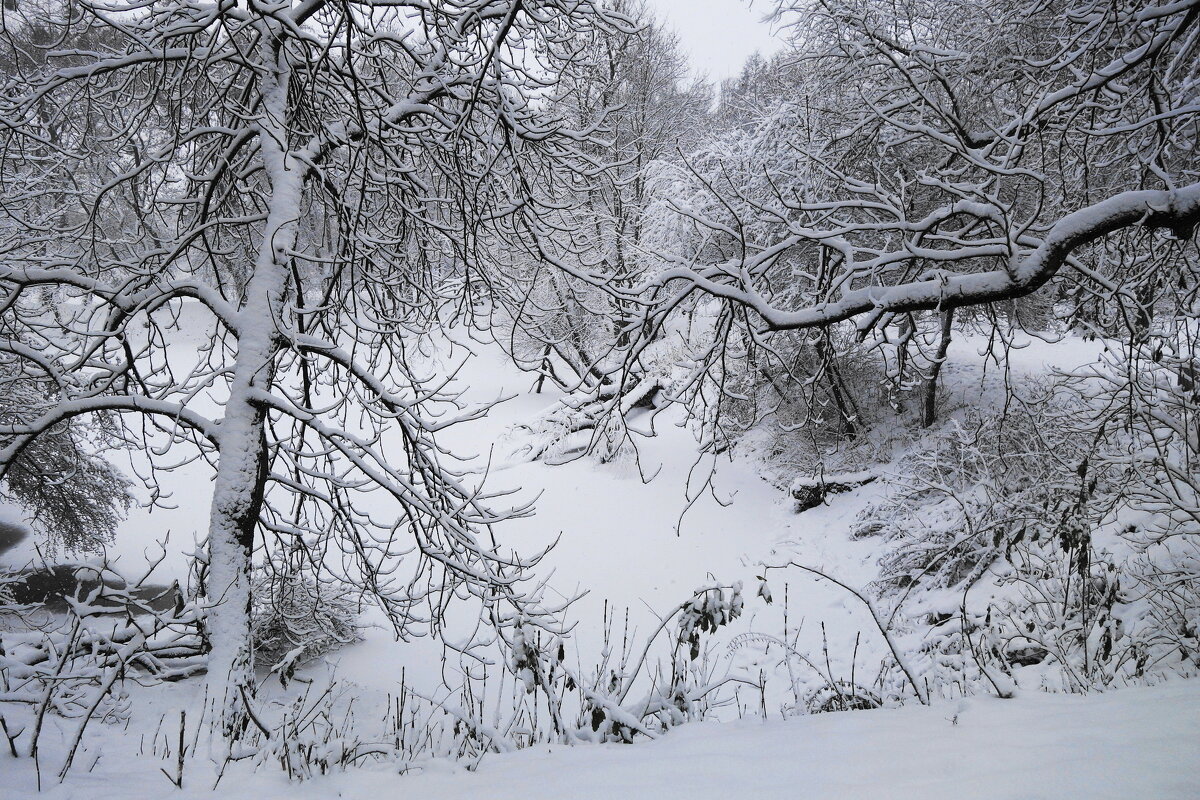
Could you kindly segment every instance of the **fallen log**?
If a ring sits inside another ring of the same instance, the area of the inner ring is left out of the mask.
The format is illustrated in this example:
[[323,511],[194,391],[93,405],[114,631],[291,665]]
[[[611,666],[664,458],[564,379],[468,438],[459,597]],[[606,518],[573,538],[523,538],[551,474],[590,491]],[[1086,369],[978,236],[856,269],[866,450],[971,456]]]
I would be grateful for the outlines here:
[[871,471],[861,471],[850,473],[834,473],[799,477],[792,483],[791,493],[796,502],[795,513],[801,513],[824,503],[828,495],[849,492],[878,479],[881,474]]

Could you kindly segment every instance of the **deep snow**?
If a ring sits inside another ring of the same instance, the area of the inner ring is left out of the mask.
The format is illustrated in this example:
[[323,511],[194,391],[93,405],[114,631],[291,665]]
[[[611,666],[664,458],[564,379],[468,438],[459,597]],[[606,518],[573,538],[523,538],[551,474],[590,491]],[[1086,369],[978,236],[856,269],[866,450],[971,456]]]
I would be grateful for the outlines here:
[[[476,773],[449,772],[418,775],[402,787],[414,797],[531,800],[535,798],[677,798],[684,800],[747,798],[855,798],[940,800],[1111,798],[1192,799],[1200,796],[1200,684],[1193,682],[1161,687],[1131,689],[1102,696],[1028,695],[1012,702],[983,697],[935,706],[805,716],[782,722],[703,723],[676,729],[659,741],[634,745],[523,751],[485,760]],[[358,796],[352,775],[342,796]]]
[[[984,697],[920,707],[816,715],[764,722],[700,723],[676,729],[657,741],[628,745],[538,747],[485,758],[474,772],[450,762],[432,762],[417,774],[398,776],[395,769],[377,765],[291,784],[275,769],[226,776],[217,795],[230,800],[314,800],[410,797],[426,800],[629,800],[634,797],[679,800],[787,799],[869,800],[1134,800],[1193,800],[1200,795],[1200,682],[1177,683],[1090,696],[1030,694],[1008,701]],[[211,796],[212,776],[194,770],[177,792],[157,770],[168,763],[136,755],[136,738],[112,736],[93,772],[77,771],[65,785],[51,785],[43,794],[50,800],[138,800],[155,797],[201,798]],[[0,755],[0,799],[31,798],[36,790],[28,764]]]
[[[742,699],[719,710],[727,724],[708,723],[675,729],[659,741],[626,746],[544,747],[484,758],[476,772],[444,762],[431,762],[401,779],[383,764],[293,785],[269,765],[255,774],[239,768],[220,784],[221,796],[271,798],[411,796],[434,798],[827,797],[918,798],[1200,798],[1200,683],[1183,683],[1083,697],[1024,693],[1014,701],[940,698],[932,708],[914,707],[780,719],[788,694],[788,665],[777,649],[729,644],[737,634],[783,635],[784,583],[789,615],[787,637],[801,652],[818,653],[828,646],[833,673],[870,684],[884,647],[862,605],[841,588],[792,572],[770,578],[776,603],[747,602],[746,615],[717,638],[709,650],[710,673],[772,678],[767,722],[736,719]],[[853,541],[848,533],[860,511],[879,497],[881,484],[866,485],[798,516],[760,463],[746,457],[697,460],[694,437],[674,411],[658,416],[656,438],[640,440],[637,465],[628,458],[602,465],[587,457],[556,468],[512,457],[523,435],[513,427],[537,417],[558,395],[529,393],[532,380],[459,331],[460,346],[432,354],[428,369],[446,373],[467,358],[458,380],[468,404],[514,395],[482,418],[445,432],[439,439],[496,489],[513,489],[512,505],[537,499],[537,515],[505,523],[497,530],[504,546],[528,553],[559,540],[538,571],[560,597],[580,596],[568,618],[577,624],[570,659],[586,671],[599,655],[602,609],[614,610],[616,637],[639,641],[666,611],[703,583],[743,581],[749,602],[762,564],[792,560],[822,568],[852,586],[862,586],[876,576],[874,541]],[[97,725],[85,756],[63,786],[50,786],[49,797],[128,798],[171,796],[175,792],[143,745],[162,715],[190,702],[188,685],[135,690],[146,703],[126,728]],[[398,644],[383,627],[367,629],[366,641],[332,654],[328,670],[369,709],[396,690],[402,670],[407,682],[432,693],[444,675],[439,648],[430,640]],[[179,508],[132,514],[111,550],[130,573],[168,528],[173,538],[158,581],[181,575],[184,553],[207,524],[208,477],[201,463],[162,476]],[[1096,359],[1097,345],[1073,339],[1055,344],[1036,342],[1014,355],[1014,368],[1031,375]],[[981,401],[977,382],[980,342],[964,336],[955,342],[945,374],[962,405]],[[36,787],[31,761],[0,754],[0,798],[25,798]],[[204,796],[212,785],[201,764],[180,796]],[[32,555],[31,539],[4,556],[11,564]],[[195,343],[181,332],[177,345],[185,349]],[[712,468],[711,490],[702,484]]]

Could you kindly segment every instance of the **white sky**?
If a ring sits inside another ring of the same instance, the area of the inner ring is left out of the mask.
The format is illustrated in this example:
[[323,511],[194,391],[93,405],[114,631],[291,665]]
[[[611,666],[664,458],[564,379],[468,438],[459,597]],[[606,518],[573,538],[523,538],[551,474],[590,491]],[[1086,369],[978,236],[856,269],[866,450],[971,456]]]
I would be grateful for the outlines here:
[[766,0],[712,0],[648,0],[649,5],[659,19],[678,32],[684,50],[688,55],[695,73],[705,73],[715,82],[738,74],[746,58],[756,51],[766,55],[778,50],[779,42],[772,35],[770,25],[759,20],[774,6]]

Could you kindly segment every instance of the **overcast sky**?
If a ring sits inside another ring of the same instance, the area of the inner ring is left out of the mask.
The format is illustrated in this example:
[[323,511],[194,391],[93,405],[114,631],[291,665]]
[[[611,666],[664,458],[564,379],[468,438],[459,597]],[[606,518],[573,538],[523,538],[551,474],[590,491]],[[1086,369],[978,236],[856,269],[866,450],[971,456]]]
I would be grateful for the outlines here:
[[753,6],[746,0],[648,0],[658,17],[678,32],[683,47],[689,56],[695,73],[705,72],[715,82],[736,75],[747,57],[756,51],[766,55],[775,51],[779,43],[772,37],[770,25],[759,20],[773,5],[765,0],[754,0]]

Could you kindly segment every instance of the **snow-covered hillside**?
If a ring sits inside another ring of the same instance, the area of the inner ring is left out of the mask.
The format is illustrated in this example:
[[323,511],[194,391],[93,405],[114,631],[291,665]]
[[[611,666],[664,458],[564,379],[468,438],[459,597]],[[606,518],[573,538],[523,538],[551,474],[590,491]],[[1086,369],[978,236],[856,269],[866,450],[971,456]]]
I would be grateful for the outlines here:
[[[0,0],[0,797],[468,797],[1195,798],[1200,682],[1200,0]],[[713,26],[732,53],[740,46],[721,2],[761,15],[777,45],[718,84],[671,28],[680,13]]]
[[[557,466],[518,457],[529,424],[558,398],[530,392],[531,378],[512,367],[495,347],[458,333],[430,357],[427,368],[456,374],[466,405],[510,397],[481,418],[451,429],[443,440],[491,490],[511,489],[513,506],[536,500],[536,514],[499,525],[502,544],[527,553],[555,544],[538,571],[557,598],[577,597],[569,613],[568,661],[584,674],[608,649],[637,650],[667,611],[701,585],[743,583],[746,612],[704,642],[703,670],[709,680],[738,679],[711,696],[710,722],[684,726],[654,742],[569,748],[539,745],[518,753],[475,756],[459,763],[441,757],[376,763],[368,756],[360,766],[295,788],[268,768],[235,763],[219,785],[225,797],[364,796],[393,788],[427,797],[794,797],[1076,797],[1193,797],[1200,788],[1193,775],[1200,752],[1200,689],[1188,682],[1082,697],[1023,693],[1012,702],[939,690],[931,705],[797,717],[827,679],[870,687],[889,652],[863,601],[844,588],[802,570],[782,568],[790,562],[810,566],[863,591],[879,574],[877,541],[853,536],[861,512],[889,492],[887,464],[874,465],[883,477],[799,514],[756,453],[698,457],[695,436],[675,409],[658,415],[655,437],[639,439],[637,453],[603,465],[587,455]],[[42,777],[53,797],[130,797],[151,785],[174,792],[159,768],[171,769],[180,708],[195,708],[197,682],[130,690],[134,716],[118,726],[93,725],[66,784]],[[381,735],[386,726],[371,709],[387,709],[403,686],[453,701],[465,668],[429,640],[397,643],[368,610],[364,638],[297,672],[312,695],[328,684],[338,698],[327,711],[351,713]],[[180,503],[172,521],[187,542],[201,533],[205,494],[193,466],[167,475],[165,487]],[[997,395],[973,364],[969,342],[949,366],[951,404],[977,405]],[[161,510],[133,514],[112,547],[118,564],[131,564],[160,536]],[[1095,344],[1017,350],[1016,368],[1036,374],[1094,357]],[[51,717],[42,746],[44,760],[57,768],[74,727]],[[3,757],[14,798],[34,789],[36,778],[32,759]],[[281,713],[299,684],[284,692],[269,678],[263,682],[268,713]],[[216,778],[201,764],[184,781],[185,796],[201,796]],[[781,567],[769,576],[772,604],[754,594],[766,566]],[[161,577],[177,577],[183,548],[174,547]],[[498,720],[505,688],[491,699]],[[475,670],[495,682],[503,669]]]

